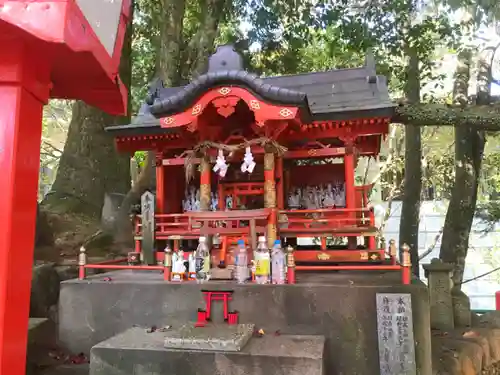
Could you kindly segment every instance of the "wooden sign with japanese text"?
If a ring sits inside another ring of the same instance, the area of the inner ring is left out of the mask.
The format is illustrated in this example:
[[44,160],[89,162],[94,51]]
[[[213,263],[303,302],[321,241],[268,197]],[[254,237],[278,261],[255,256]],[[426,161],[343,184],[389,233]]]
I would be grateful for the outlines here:
[[151,192],[147,191],[141,196],[141,213],[142,235],[142,248],[143,260],[146,264],[151,265],[155,264],[154,254],[155,234],[155,196]]
[[411,375],[416,375],[416,367],[412,312],[411,295],[409,294],[377,293],[376,298],[377,318],[378,340],[379,348],[380,370],[380,375],[394,375],[398,374]]

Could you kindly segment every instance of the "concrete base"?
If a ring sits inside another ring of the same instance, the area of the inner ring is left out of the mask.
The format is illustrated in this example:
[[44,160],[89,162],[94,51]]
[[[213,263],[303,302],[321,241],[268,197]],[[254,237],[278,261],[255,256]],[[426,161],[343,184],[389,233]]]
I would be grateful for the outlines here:
[[240,324],[236,325],[220,324],[210,324],[204,327],[196,327],[191,323],[182,326],[178,328],[174,327],[168,330],[165,334],[164,347],[171,349],[203,350],[224,351],[236,352],[241,350],[247,343],[252,336],[254,329],[254,325],[250,324]]
[[[432,375],[428,294],[425,285],[401,285],[399,273],[378,274],[366,272],[358,273],[298,274],[298,285],[241,285],[224,282],[210,282],[199,286],[196,282],[164,283],[161,274],[152,272],[121,271],[97,276],[83,281],[71,280],[61,283],[59,319],[59,337],[62,346],[74,353],[89,353],[91,347],[134,326],[147,327],[181,326],[197,320],[197,309],[204,307],[201,289],[230,289],[234,291],[230,309],[239,311],[239,322],[254,324],[270,335],[279,330],[282,334],[305,335],[322,335],[326,337],[326,373],[333,375],[379,375],[379,362],[376,306],[376,293],[411,293],[412,299],[417,373],[421,375]],[[222,321],[221,303],[214,303],[212,311],[213,322]],[[110,276],[111,281],[103,277]]]
[[133,328],[93,347],[91,353],[90,375],[212,375],[216,374],[233,375],[273,375],[277,374],[288,375],[324,375],[323,356],[325,340],[322,336],[265,336],[261,338],[252,338],[242,350],[237,352],[203,351],[169,349],[164,347],[165,333],[160,332],[148,333],[143,328]]

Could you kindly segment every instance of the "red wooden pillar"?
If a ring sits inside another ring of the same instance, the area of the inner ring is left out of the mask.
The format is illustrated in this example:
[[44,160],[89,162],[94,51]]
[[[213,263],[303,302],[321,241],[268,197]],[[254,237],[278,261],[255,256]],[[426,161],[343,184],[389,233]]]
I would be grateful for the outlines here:
[[[355,158],[353,144],[353,140],[346,140],[346,153],[344,157],[345,181],[346,207],[349,211],[356,208],[355,189]],[[355,249],[357,246],[357,237],[348,237],[348,249]],[[354,220],[356,216],[356,212],[349,212],[348,216],[349,218],[349,224],[350,226],[354,225]]]
[[275,168],[275,157],[274,153],[267,149],[264,155],[264,206],[271,209],[271,213],[268,220],[267,231],[268,248],[272,248],[277,237],[277,223],[276,200]]
[[157,213],[165,213],[165,202],[166,198],[165,193],[165,166],[163,166],[163,156],[160,151],[156,156],[156,203]]
[[283,209],[285,208],[284,203],[284,188],[283,165],[283,158],[281,157],[277,157],[276,160],[275,173],[276,171],[276,185],[277,205],[278,209],[284,210]]
[[200,211],[209,211],[211,202],[211,169],[210,162],[209,158],[205,156],[201,159],[200,164]]
[[44,53],[32,45],[28,45],[20,40],[12,39],[5,35],[0,35],[0,43],[3,51],[0,55],[0,151],[0,185],[2,189],[0,196],[0,223],[2,227],[0,234],[0,374],[19,375],[25,374],[28,324],[35,230],[38,181],[40,156],[41,124],[43,106],[48,101],[50,84],[49,69],[46,59],[40,58]]

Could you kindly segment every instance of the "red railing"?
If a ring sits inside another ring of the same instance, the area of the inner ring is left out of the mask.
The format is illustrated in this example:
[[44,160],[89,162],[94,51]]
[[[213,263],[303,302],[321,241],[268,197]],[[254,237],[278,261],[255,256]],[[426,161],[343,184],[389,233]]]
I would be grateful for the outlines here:
[[[271,209],[262,209],[258,210],[251,210],[192,212],[181,214],[155,214],[155,238],[161,240],[169,239],[173,237],[182,238],[195,238],[201,235],[213,235],[213,234],[238,236],[251,235],[251,232],[260,233],[264,233],[268,218],[271,212]],[[136,216],[136,234],[136,240],[141,238],[142,233],[141,216]]]
[[313,234],[326,231],[340,235],[344,234],[348,232],[352,235],[361,232],[371,231],[375,232],[375,217],[373,208],[359,208],[353,209],[337,208],[331,209],[299,210],[280,210],[278,220],[280,232],[286,233],[305,234]]

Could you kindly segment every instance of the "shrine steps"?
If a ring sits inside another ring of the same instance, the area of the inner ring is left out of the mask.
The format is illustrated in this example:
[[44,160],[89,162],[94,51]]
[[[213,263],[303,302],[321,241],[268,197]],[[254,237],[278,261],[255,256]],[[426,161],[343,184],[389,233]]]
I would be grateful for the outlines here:
[[[239,351],[193,350],[164,348],[165,332],[155,332],[149,333],[144,329],[135,327],[117,335],[94,346],[91,351],[90,375],[211,375],[216,374],[237,375],[272,375],[276,374],[289,375],[321,375],[325,374],[323,353],[324,354],[325,339],[321,336],[307,336],[285,335],[280,336],[268,335],[261,337],[252,337],[244,347]],[[201,331],[206,328],[196,328]]]

